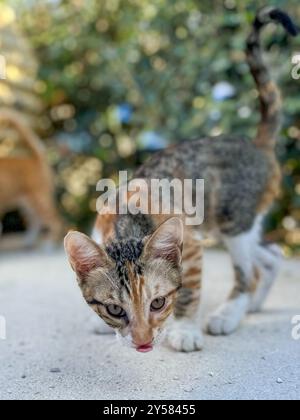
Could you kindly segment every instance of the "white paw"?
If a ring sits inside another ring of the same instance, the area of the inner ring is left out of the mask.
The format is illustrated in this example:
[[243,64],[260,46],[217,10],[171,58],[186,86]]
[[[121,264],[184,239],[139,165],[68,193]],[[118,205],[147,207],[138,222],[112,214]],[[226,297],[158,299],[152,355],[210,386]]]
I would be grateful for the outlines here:
[[105,323],[97,314],[91,316],[88,322],[89,326],[89,330],[94,334],[100,335],[113,334],[114,332],[114,330]]
[[174,350],[182,352],[189,352],[198,351],[203,348],[204,340],[203,335],[200,329],[193,322],[184,320],[186,321],[175,321],[170,327],[167,333],[167,339],[168,343]]
[[241,295],[233,300],[227,302],[220,307],[210,318],[208,324],[208,332],[212,335],[228,335],[236,331],[247,312],[249,304],[249,295]]

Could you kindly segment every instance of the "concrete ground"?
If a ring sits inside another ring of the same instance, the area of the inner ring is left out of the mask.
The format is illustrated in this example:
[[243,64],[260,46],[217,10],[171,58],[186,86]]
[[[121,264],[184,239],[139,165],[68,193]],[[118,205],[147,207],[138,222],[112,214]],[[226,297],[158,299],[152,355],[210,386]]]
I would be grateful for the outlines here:
[[[66,262],[63,251],[48,255],[40,253],[0,254],[0,316],[5,317],[7,325],[7,340],[0,340],[0,399],[230,399],[300,399],[300,341],[293,340],[291,335],[292,327],[291,320],[294,315],[300,315],[300,261],[292,260],[284,263],[280,279],[274,288],[263,313],[250,316],[239,331],[231,337],[207,337],[205,349],[200,353],[186,354],[175,353],[167,348],[158,348],[152,353],[142,354],[120,347],[113,336],[99,336],[93,333],[90,321],[91,311],[83,301],[73,275]],[[230,287],[231,268],[228,256],[220,251],[207,251],[205,263],[205,314],[223,300]]]

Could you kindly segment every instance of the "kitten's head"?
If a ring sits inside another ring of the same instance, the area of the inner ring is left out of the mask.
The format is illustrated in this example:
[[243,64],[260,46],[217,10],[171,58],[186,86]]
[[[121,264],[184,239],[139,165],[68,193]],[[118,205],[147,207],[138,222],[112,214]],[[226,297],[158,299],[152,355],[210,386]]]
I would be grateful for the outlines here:
[[65,240],[65,246],[72,268],[76,272],[78,281],[84,297],[87,302],[98,315],[110,326],[116,330],[119,336],[123,337],[128,344],[139,351],[144,352],[151,350],[162,331],[168,317],[172,314],[178,290],[181,285],[181,260],[183,240],[183,224],[179,218],[171,218],[164,223],[150,236],[141,241],[130,239],[112,243],[107,247],[102,247],[83,234],[76,232],[69,233]]

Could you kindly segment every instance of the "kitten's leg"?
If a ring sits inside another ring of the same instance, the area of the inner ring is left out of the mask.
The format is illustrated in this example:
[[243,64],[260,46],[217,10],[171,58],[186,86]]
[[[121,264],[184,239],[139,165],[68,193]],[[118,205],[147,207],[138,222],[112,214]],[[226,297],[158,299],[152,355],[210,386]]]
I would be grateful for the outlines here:
[[261,244],[257,246],[257,251],[255,257],[256,274],[257,278],[255,290],[251,295],[251,299],[249,308],[249,312],[258,312],[261,308],[264,302],[267,297],[272,286],[279,272],[283,256],[282,251],[279,246],[274,244],[266,245],[261,245]]
[[191,236],[185,239],[183,254],[183,284],[178,297],[175,308],[174,317],[168,330],[167,335],[167,339],[169,344],[174,350],[186,352],[201,350],[203,347],[203,336],[200,325],[197,321],[197,317],[200,301],[202,270],[202,244]]
[[251,231],[234,237],[224,236],[224,241],[231,255],[233,262],[235,274],[235,286],[227,302],[220,307],[211,317],[208,324],[208,332],[214,335],[226,335],[230,334],[236,330],[247,313],[249,308],[251,297],[251,293],[253,290],[253,280],[255,275],[254,260],[254,255],[260,233],[260,229],[256,223]]

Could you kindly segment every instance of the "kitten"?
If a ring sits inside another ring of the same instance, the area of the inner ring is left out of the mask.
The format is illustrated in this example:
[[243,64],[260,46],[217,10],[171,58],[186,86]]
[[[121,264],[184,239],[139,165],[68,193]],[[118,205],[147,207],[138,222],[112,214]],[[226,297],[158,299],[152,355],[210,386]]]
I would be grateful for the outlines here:
[[[208,332],[214,335],[230,334],[236,330],[247,313],[259,310],[277,274],[280,251],[276,246],[262,244],[261,227],[263,218],[279,192],[281,176],[274,149],[277,135],[280,128],[281,103],[278,88],[271,79],[267,68],[262,59],[260,36],[262,28],[270,22],[281,23],[290,34],[295,36],[298,31],[288,16],[277,8],[267,7],[258,13],[247,43],[247,55],[250,68],[258,89],[262,116],[255,139],[229,137],[205,138],[167,149],[149,160],[135,174],[136,178],[205,179],[205,222],[201,229],[218,232],[232,257],[235,275],[235,285],[228,299],[211,317],[208,324]],[[167,326],[167,341],[174,350],[189,352],[202,349],[203,337],[195,318],[200,304],[202,268],[202,247],[197,235],[197,230],[183,224],[183,218],[151,215],[107,215],[98,215],[93,240],[82,234],[73,231],[65,238],[65,246],[71,265],[76,273],[84,297],[93,310],[132,347],[142,352],[150,351]]]
[[56,242],[61,239],[62,232],[62,224],[56,209],[53,195],[54,193],[53,176],[50,168],[46,161],[45,153],[42,144],[34,133],[18,112],[4,108],[0,108],[0,125],[12,126],[17,132],[21,140],[29,150],[31,156],[13,157],[8,156],[0,158],[0,217],[10,210],[21,210],[28,224],[28,231],[21,241],[18,240],[17,246],[31,246],[35,245],[39,234],[43,228],[48,230],[50,239]]

